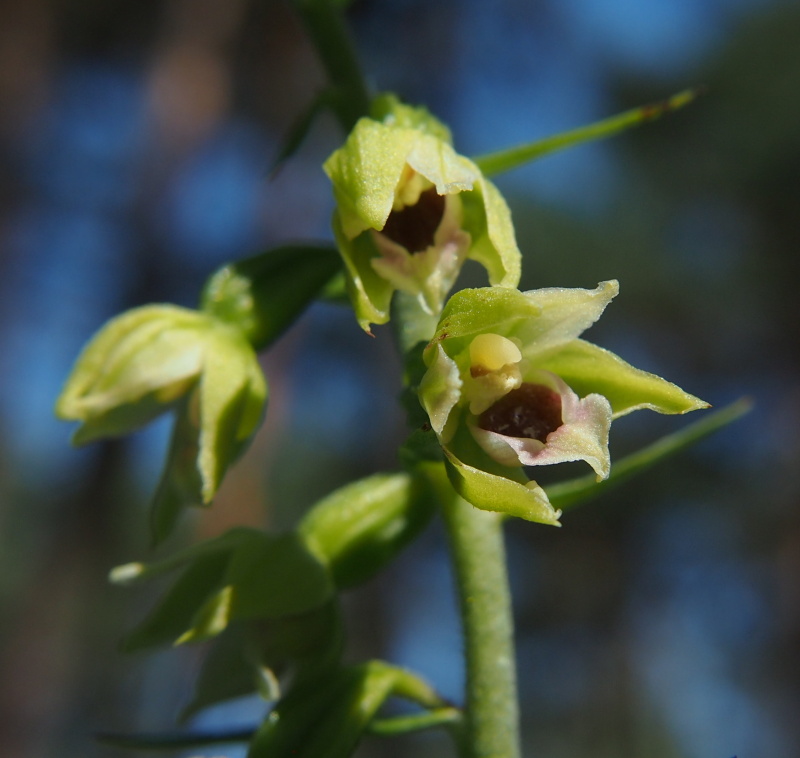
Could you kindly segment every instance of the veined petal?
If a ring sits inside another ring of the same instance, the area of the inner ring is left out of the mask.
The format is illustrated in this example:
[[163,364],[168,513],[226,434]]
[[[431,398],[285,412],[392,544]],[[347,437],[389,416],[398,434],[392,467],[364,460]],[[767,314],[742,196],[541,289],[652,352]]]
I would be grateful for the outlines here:
[[709,404],[686,392],[676,385],[651,373],[635,368],[611,352],[581,339],[575,339],[537,356],[536,366],[559,375],[579,394],[599,393],[609,400],[615,418],[639,409],[648,409],[667,414],[678,414],[709,407]]

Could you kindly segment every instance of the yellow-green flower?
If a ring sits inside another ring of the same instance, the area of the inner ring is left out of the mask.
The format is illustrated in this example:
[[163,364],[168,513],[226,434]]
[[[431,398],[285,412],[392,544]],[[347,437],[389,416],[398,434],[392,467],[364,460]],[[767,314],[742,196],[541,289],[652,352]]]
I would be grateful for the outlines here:
[[333,223],[337,243],[345,263],[350,294],[359,324],[368,332],[370,324],[388,322],[391,297],[396,289],[416,296],[425,312],[438,314],[466,258],[474,259],[487,268],[490,284],[515,287],[520,277],[520,257],[508,208],[496,187],[482,175],[475,163],[454,151],[449,130],[422,108],[408,107],[390,96],[379,99],[375,109],[380,118],[362,118],[353,129],[344,146],[332,154],[323,166],[332,182],[337,205]]
[[78,445],[103,437],[124,435],[139,428],[165,411],[175,408],[179,411],[170,456],[157,496],[170,502],[166,509],[174,513],[179,503],[210,503],[229,464],[241,453],[261,421],[268,388],[252,347],[239,329],[205,313],[169,305],[147,305],[127,312],[109,321],[84,348],[57,402],[56,413],[62,419],[81,422],[72,439]]
[[554,288],[522,292],[505,288],[465,289],[452,297],[443,312],[435,335],[423,354],[428,369],[419,387],[420,399],[446,455],[450,479],[461,495],[475,506],[556,525],[560,514],[552,508],[543,489],[525,475],[523,467],[582,460],[590,465],[600,480],[609,476],[608,432],[612,419],[645,407],[663,413],[685,413],[708,405],[664,379],[632,367],[617,356],[578,337],[597,320],[618,290],[617,281],[608,281],[593,290]]

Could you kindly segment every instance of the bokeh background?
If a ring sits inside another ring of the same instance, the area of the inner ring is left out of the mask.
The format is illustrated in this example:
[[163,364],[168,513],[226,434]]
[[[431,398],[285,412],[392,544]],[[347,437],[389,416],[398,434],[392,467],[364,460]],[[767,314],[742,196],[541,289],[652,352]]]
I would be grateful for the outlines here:
[[[351,7],[354,36],[373,85],[426,105],[451,125],[459,151],[474,155],[559,131],[704,83],[709,92],[689,109],[619,138],[560,154],[501,177],[525,254],[523,286],[588,286],[618,277],[622,291],[590,338],[720,406],[746,394],[756,401],[751,415],[652,473],[566,515],[562,530],[519,522],[507,528],[519,641],[519,668],[527,757],[789,758],[800,754],[800,389],[798,382],[800,228],[800,5],[779,0],[449,0],[360,0]],[[321,118],[300,154],[271,179],[269,168],[288,127],[324,84],[321,69],[288,3],[261,0],[2,0],[0,15],[0,754],[14,758],[124,755],[93,743],[93,730],[167,730],[189,694],[199,657],[194,649],[123,657],[117,640],[152,604],[153,592],[113,589],[104,581],[110,566],[148,556],[145,507],[158,473],[169,424],[161,422],[130,439],[71,449],[68,426],[53,420],[52,404],[79,348],[105,319],[126,308],[156,300],[193,306],[204,278],[219,265],[283,241],[329,237],[330,193],[319,164],[341,139],[332,118]],[[236,523],[288,528],[317,497],[353,477],[393,468],[404,421],[396,405],[398,365],[388,330],[365,338],[345,309],[319,304],[263,357],[272,399],[265,428],[225,483],[214,509],[186,522],[180,540],[206,538]],[[458,699],[463,679],[458,628],[440,530],[434,525],[388,572],[347,598],[352,659],[378,656],[419,669],[447,695]],[[611,452],[618,457],[687,422],[644,413],[616,423]],[[431,734],[390,742],[368,737],[358,755],[393,758],[448,755],[444,738]],[[253,724],[264,708],[249,700],[213,710],[197,723]],[[237,749],[210,748],[193,754],[239,756]]]

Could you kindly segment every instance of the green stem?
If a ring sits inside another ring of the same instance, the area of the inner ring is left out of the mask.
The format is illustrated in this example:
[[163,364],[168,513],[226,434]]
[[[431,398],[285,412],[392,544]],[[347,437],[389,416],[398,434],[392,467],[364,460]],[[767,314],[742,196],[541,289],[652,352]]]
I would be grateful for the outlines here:
[[519,724],[511,602],[506,566],[501,514],[478,510],[456,495],[444,508],[451,555],[454,566],[463,626],[467,679],[466,688],[465,731],[462,758],[520,758]]
[[334,96],[332,106],[344,131],[349,133],[358,119],[368,114],[371,100],[342,12],[336,3],[326,0],[295,0],[295,6],[319,55],[334,89]]

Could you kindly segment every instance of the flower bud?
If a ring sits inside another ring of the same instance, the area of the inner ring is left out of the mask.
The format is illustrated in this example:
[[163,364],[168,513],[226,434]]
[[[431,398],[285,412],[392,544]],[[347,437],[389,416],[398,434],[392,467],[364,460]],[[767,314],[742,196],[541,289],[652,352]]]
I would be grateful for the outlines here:
[[162,537],[172,524],[177,508],[184,504],[207,504],[212,500],[228,466],[241,453],[260,423],[268,390],[254,350],[239,329],[204,313],[169,305],[148,305],[127,312],[108,322],[83,350],[56,404],[56,414],[63,419],[81,422],[72,439],[78,445],[103,437],[118,436],[132,432],[167,410],[175,408],[178,416],[167,467],[157,494],[156,537]]

